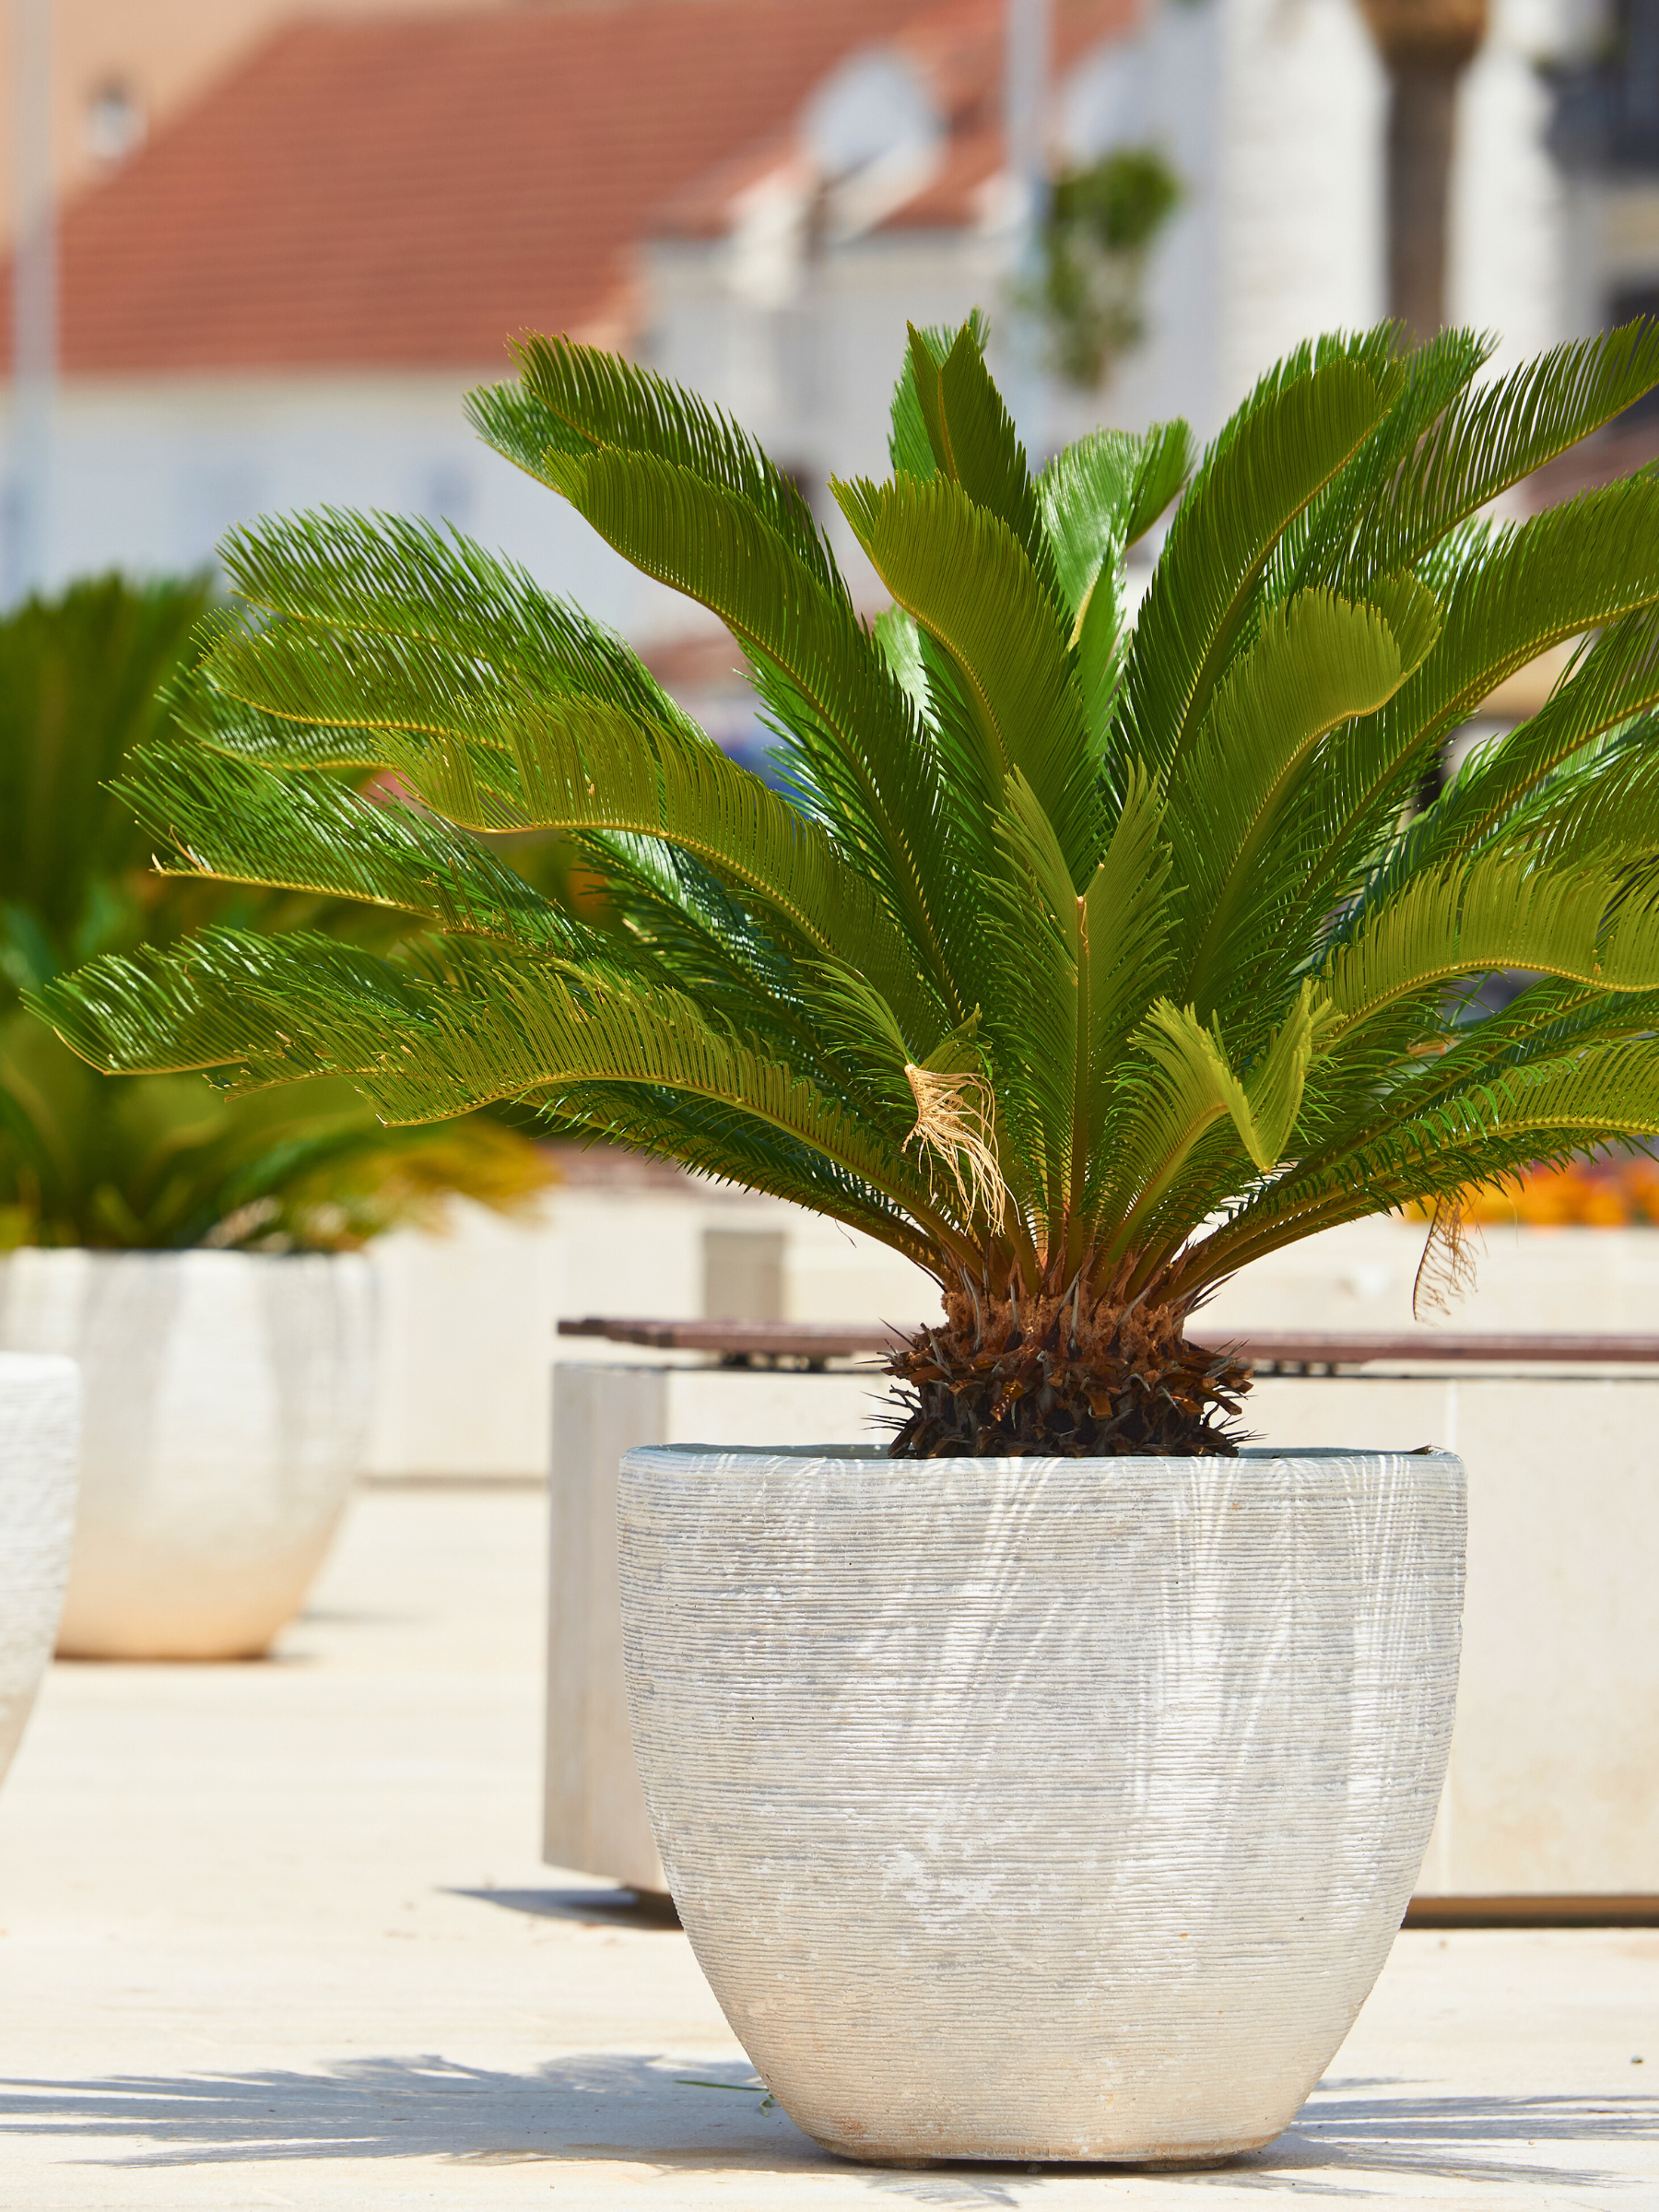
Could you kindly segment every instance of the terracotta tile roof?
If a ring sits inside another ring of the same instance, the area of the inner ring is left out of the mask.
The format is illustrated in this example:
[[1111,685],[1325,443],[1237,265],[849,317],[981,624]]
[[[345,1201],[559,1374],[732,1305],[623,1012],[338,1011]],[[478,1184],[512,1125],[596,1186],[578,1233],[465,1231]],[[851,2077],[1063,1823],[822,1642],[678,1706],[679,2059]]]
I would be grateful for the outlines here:
[[[70,203],[63,220],[63,362],[68,373],[493,365],[507,335],[524,328],[579,331],[618,341],[628,334],[633,244],[666,199],[784,128],[816,82],[849,51],[982,0],[929,7],[907,0],[629,0],[629,5],[304,23],[286,30],[158,135],[124,170]],[[8,305],[0,304],[0,359],[9,356]]]
[[[1005,168],[1003,80],[1007,0],[936,0],[907,22],[890,18],[888,42],[914,64],[928,85],[947,130],[938,169],[914,194],[881,219],[882,230],[910,230],[976,227],[984,217],[986,190]],[[729,228],[737,196],[766,174],[780,174],[798,161],[795,134],[786,127],[707,172],[665,205],[653,226],[653,235],[706,239],[721,235]],[[1132,31],[1142,12],[1142,0],[1054,0],[1052,57],[1056,74],[1065,72],[1092,49]]]

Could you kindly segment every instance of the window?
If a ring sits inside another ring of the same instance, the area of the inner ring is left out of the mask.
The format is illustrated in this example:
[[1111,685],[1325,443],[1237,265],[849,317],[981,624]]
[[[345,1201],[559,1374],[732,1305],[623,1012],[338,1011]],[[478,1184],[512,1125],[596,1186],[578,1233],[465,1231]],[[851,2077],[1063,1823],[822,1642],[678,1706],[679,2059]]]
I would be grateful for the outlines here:
[[105,80],[88,100],[84,118],[84,135],[87,150],[100,162],[113,164],[125,159],[142,142],[147,127],[142,105],[132,87],[123,79],[112,78]]

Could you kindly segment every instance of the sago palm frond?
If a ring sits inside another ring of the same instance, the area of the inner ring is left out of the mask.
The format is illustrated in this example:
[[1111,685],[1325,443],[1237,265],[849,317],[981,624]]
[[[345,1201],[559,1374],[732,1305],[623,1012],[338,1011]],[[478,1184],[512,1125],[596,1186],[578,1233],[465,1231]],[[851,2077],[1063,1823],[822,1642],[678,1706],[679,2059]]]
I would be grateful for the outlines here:
[[[1659,382],[1659,334],[1638,324],[1482,382],[1487,341],[1458,332],[1408,352],[1393,328],[1312,341],[1266,375],[1194,468],[1185,426],[1093,434],[1034,472],[986,368],[981,320],[912,333],[893,400],[890,479],[831,488],[894,606],[865,620],[804,496],[735,424],[651,371],[558,337],[523,346],[518,382],[472,401],[481,431],[641,569],[718,614],[745,654],[788,787],[772,791],[723,755],[619,640],[481,548],[418,524],[324,512],[239,531],[225,556],[245,613],[211,623],[174,706],[175,734],[132,771],[127,794],[170,871],[386,907],[411,934],[383,955],[321,938],[208,932],[172,949],[93,962],[39,1001],[77,1052],[109,1069],[198,1069],[235,1094],[320,1074],[352,1083],[393,1124],[526,1100],[558,1130],[621,1142],[815,1207],[908,1253],[940,1281],[947,1316],[896,1359],[913,1394],[900,1451],[1222,1451],[1241,1374],[1183,1338],[1194,1304],[1236,1268],[1299,1235],[1659,1129],[1659,483],[1632,478],[1520,523],[1482,517],[1488,501]],[[1424,770],[1496,685],[1548,646],[1578,639],[1575,659],[1540,713],[1479,751],[1423,810]],[[581,911],[522,880],[497,838],[535,829],[571,839],[594,895]],[[1124,554],[1178,500],[1136,621],[1125,618]],[[1535,978],[1500,1015],[1477,1019],[1477,990],[1499,968]]]

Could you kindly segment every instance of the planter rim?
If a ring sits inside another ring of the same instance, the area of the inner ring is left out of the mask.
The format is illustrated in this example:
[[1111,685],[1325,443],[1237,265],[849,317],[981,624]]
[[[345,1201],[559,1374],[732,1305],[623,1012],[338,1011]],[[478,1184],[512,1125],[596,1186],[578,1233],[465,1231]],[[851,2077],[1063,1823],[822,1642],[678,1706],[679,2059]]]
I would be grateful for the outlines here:
[[1394,1461],[1404,1459],[1462,1468],[1461,1455],[1443,1448],[1244,1447],[1235,1455],[962,1455],[894,1459],[880,1446],[829,1443],[819,1446],[715,1445],[687,1441],[636,1447],[622,1456],[624,1467],[696,1462],[700,1471],[736,1477],[753,1470],[756,1461],[775,1467],[816,1467],[840,1459],[867,1469],[903,1472],[912,1477],[929,1470],[1004,1475],[1020,1472],[1057,1472],[1068,1469],[1139,1470],[1157,1468],[1229,1468],[1246,1462],[1260,1465]]

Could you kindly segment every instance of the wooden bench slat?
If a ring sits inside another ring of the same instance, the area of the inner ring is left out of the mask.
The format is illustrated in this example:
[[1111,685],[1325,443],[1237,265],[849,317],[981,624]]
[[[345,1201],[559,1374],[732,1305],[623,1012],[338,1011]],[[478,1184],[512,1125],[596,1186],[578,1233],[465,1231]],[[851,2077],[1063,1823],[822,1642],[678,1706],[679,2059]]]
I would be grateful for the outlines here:
[[[1255,1367],[1352,1367],[1379,1363],[1659,1365],[1659,1336],[1624,1334],[1467,1334],[1425,1329],[1420,1332],[1369,1335],[1356,1333],[1256,1331],[1210,1341]],[[765,1322],[592,1317],[559,1321],[560,1336],[595,1338],[649,1347],[759,1358],[844,1359],[888,1352],[907,1333],[901,1326]]]

